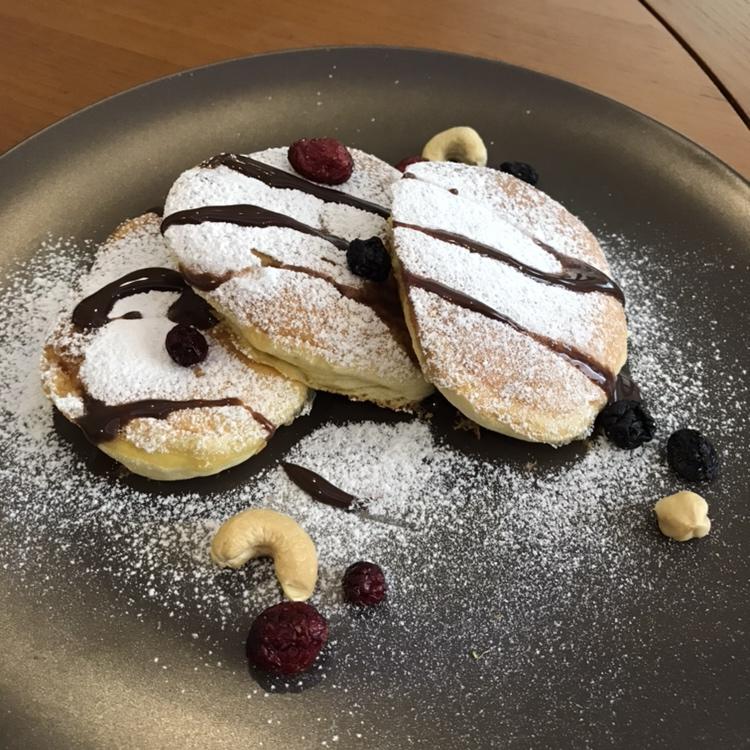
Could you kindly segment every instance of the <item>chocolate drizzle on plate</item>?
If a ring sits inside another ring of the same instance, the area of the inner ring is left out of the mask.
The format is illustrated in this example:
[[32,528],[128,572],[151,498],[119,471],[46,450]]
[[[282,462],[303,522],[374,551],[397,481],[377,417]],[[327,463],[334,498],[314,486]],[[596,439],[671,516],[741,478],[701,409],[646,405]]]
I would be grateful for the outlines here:
[[610,402],[614,402],[622,400],[630,400],[640,402],[644,401],[638,386],[633,379],[627,362],[622,368],[617,377],[614,389],[610,398]]
[[394,221],[393,226],[420,232],[430,237],[465,248],[470,251],[507,264],[527,276],[548,284],[560,286],[582,293],[598,292],[612,296],[624,305],[624,293],[614,280],[590,264],[563,254],[546,244],[534,239],[537,245],[556,258],[562,267],[562,272],[547,272],[531,266],[504,252],[493,247],[473,240],[463,235],[442,230],[432,229],[404,222]]
[[347,250],[349,244],[347,240],[337,236],[329,234],[287,216],[258,206],[246,204],[236,204],[234,205],[207,206],[179,211],[169,215],[162,221],[161,228],[162,234],[171,226],[181,224],[200,224],[206,222],[222,222],[251,227],[280,227],[287,228],[324,239],[343,251]]
[[286,474],[292,482],[318,502],[349,511],[354,506],[358,499],[353,495],[342,490],[329,482],[321,476],[309,469],[289,462],[282,462],[281,464]]
[[411,524],[393,520],[385,516],[368,511],[363,500],[335,486],[313,471],[299,465],[287,462],[281,462],[283,469],[292,482],[318,502],[349,512],[354,512],[371,521],[402,529],[416,530]]
[[[153,291],[180,292],[180,297],[169,307],[168,318],[176,323],[185,323],[201,328],[210,328],[218,322],[209,305],[189,288],[180,273],[172,269],[157,267],[135,270],[106,285],[80,302],[73,310],[72,321],[76,327],[82,330],[92,330],[103,326],[112,320],[109,316],[114,306],[118,300],[137,294]],[[121,319],[137,319],[143,316],[136,311],[131,311],[121,316]]]
[[234,170],[246,176],[260,181],[273,188],[298,190],[312,195],[325,202],[342,204],[354,207],[387,218],[390,214],[389,210],[373,202],[351,195],[347,193],[317,184],[297,175],[256,160],[248,156],[228,153],[223,153],[209,159],[201,165],[208,168],[224,166]]
[[419,288],[437,295],[455,305],[503,323],[536,341],[568,361],[594,383],[605,391],[609,397],[613,393],[615,386],[615,378],[613,374],[590,357],[577,349],[525,328],[512,319],[486,304],[460,291],[436,281],[404,270],[402,276],[405,285],[410,288]]

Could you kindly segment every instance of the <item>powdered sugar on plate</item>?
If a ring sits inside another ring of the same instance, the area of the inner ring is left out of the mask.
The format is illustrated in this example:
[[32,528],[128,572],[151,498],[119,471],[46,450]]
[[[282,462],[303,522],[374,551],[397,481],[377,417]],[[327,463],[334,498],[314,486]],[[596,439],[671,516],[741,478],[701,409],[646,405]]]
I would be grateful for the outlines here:
[[[114,591],[123,617],[137,618],[158,608],[189,635],[232,633],[281,596],[269,565],[260,560],[237,572],[215,570],[206,554],[212,533],[225,517],[247,506],[264,505],[294,515],[314,538],[320,554],[321,580],[313,602],[330,621],[334,641],[320,670],[330,676],[321,690],[335,692],[340,711],[324,720],[333,735],[355,743],[357,732],[377,742],[397,704],[430,714],[436,694],[456,710],[439,718],[469,746],[477,746],[480,725],[495,722],[517,743],[534,736],[534,726],[503,725],[506,715],[523,716],[523,701],[544,697],[570,703],[570,716],[582,720],[577,690],[593,702],[616,702],[627,688],[628,658],[617,642],[580,644],[581,622],[590,630],[593,611],[617,638],[648,638],[651,626],[630,605],[658,607],[666,584],[683,587],[700,573],[702,555],[725,557],[724,538],[740,512],[731,500],[737,489],[728,478],[704,490],[718,518],[709,538],[681,548],[664,541],[655,530],[650,507],[657,498],[682,486],[663,464],[662,447],[672,428],[694,425],[715,438],[726,465],[739,459],[748,399],[741,370],[718,338],[714,356],[685,345],[675,334],[670,272],[652,251],[648,257],[619,237],[610,239],[610,256],[627,294],[633,345],[631,365],[658,421],[658,439],[632,452],[617,450],[600,437],[556,452],[483,433],[481,439],[468,445],[441,421],[386,416],[332,423],[325,414],[325,396],[306,424],[296,423],[284,448],[267,448],[269,456],[307,466],[368,502],[370,511],[391,520],[387,525],[315,503],[293,485],[273,459],[243,480],[210,489],[135,483],[95,470],[56,428],[36,380],[41,343],[60,310],[70,305],[69,291],[82,266],[82,254],[73,244],[49,243],[22,269],[11,274],[0,299],[0,389],[5,429],[0,437],[3,497],[0,561],[21,589],[41,597],[51,575],[75,576],[81,591],[102,585]],[[345,567],[359,558],[381,563],[391,584],[388,605],[367,618],[356,618],[340,600],[339,581]],[[577,685],[573,664],[595,664],[591,684]],[[228,634],[225,650],[241,665],[242,650]],[[484,717],[488,693],[475,685],[492,686],[492,716]],[[709,608],[723,593],[714,587],[703,594]]]

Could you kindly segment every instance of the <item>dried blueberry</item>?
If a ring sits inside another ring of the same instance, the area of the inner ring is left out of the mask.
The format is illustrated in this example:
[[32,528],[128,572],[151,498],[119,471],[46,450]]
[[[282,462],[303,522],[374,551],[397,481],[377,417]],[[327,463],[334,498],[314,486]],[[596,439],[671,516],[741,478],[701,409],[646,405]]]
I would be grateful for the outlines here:
[[374,281],[381,282],[386,280],[389,274],[391,266],[390,257],[381,239],[376,236],[365,240],[357,239],[351,241],[347,250],[347,262],[350,269],[355,275]]
[[354,164],[352,156],[346,147],[336,139],[330,138],[314,138],[312,139],[301,139],[293,143],[288,150],[288,159],[293,168],[300,174],[306,178],[323,184],[338,185],[348,180],[352,173]]
[[522,180],[530,185],[534,186],[538,183],[539,177],[538,173],[530,164],[522,162],[512,162],[508,161],[501,164],[499,168],[502,172],[508,173],[517,178]]
[[713,481],[719,474],[719,461],[717,453],[711,442],[696,429],[683,428],[672,433],[668,440],[667,447],[667,459],[670,466],[678,475],[690,481]]
[[370,562],[360,561],[349,566],[345,572],[342,582],[345,600],[353,604],[364,606],[373,606],[378,604],[385,598],[388,588],[383,571],[378,565]]
[[633,400],[620,400],[609,404],[602,410],[597,419],[598,426],[603,429],[608,439],[620,448],[633,449],[652,439],[655,433],[655,422],[641,402]]
[[181,323],[174,326],[166,335],[165,344],[167,351],[174,362],[184,367],[188,367],[200,363],[206,358],[208,351],[208,343],[202,332],[190,325]]

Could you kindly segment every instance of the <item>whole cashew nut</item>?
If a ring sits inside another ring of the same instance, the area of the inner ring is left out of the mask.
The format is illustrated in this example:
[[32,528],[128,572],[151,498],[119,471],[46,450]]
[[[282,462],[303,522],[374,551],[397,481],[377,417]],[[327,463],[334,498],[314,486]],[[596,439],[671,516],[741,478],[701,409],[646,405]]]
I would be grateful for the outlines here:
[[422,151],[422,157],[431,161],[453,161],[478,166],[487,166],[487,150],[483,141],[475,129],[467,126],[457,126],[440,132],[433,136],[425,145]]
[[312,595],[317,580],[318,566],[316,547],[311,538],[295,520],[288,516],[269,509],[253,509],[240,512],[225,521],[216,533],[211,544],[211,559],[221,567],[240,568],[251,559],[266,556],[273,558],[275,573],[285,595],[292,601],[304,601]]
[[663,534],[681,542],[696,538],[702,538],[709,533],[712,524],[708,516],[708,504],[703,498],[695,493],[687,491],[682,491],[659,500],[654,507],[660,529]]

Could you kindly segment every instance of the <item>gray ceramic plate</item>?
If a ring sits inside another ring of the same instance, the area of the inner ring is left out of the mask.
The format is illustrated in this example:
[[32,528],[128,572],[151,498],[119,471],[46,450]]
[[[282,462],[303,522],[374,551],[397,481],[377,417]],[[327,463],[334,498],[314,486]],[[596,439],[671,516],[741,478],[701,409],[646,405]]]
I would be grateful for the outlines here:
[[[213,626],[186,612],[179,624],[139,600],[144,617],[130,617],[127,596],[112,587],[96,538],[83,541],[76,568],[50,562],[38,584],[18,586],[12,559],[0,567],[0,743],[9,748],[175,747],[358,748],[622,747],[740,747],[750,736],[747,618],[750,546],[746,516],[750,432],[744,400],[737,402],[741,439],[733,441],[721,481],[710,490],[718,542],[692,547],[685,571],[681,550],[669,548],[670,573],[665,576],[655,556],[642,556],[643,593],[628,599],[602,593],[584,598],[567,638],[585,658],[527,661],[524,668],[505,675],[502,656],[491,667],[467,667],[466,643],[449,646],[424,678],[389,658],[390,676],[368,682],[366,661],[346,649],[352,622],[338,624],[337,645],[328,655],[328,681],[303,692],[250,701],[245,696],[255,683],[245,670],[242,645],[247,621],[225,631],[215,628],[213,666],[184,633]],[[331,134],[393,162],[416,151],[434,131],[459,123],[471,124],[491,139],[490,163],[513,159],[532,162],[543,176],[543,187],[598,230],[626,234],[633,246],[659,248],[660,262],[673,267],[675,338],[690,336],[696,359],[713,360],[717,345],[724,356],[748,366],[750,187],[738,175],[697,146],[632,110],[567,83],[499,63],[436,52],[379,48],[290,52],[227,62],[160,80],[104,101],[38,134],[0,158],[0,263],[27,258],[46,235],[101,238],[122,219],[160,203],[176,173],[221,150],[255,150],[312,134]],[[322,396],[312,417],[283,432],[264,455],[233,473],[189,486],[208,494],[249,478],[321,421],[382,417],[376,409]],[[580,447],[554,452],[487,435],[479,445],[488,456],[501,450],[505,460],[557,463],[576,459]],[[427,642],[419,631],[405,634],[385,614],[369,637],[386,643],[395,632],[403,641],[403,662],[418,663]],[[460,596],[434,615],[446,628],[462,619]],[[94,472],[101,468],[92,450],[59,425]],[[607,699],[587,687],[609,674],[616,685]],[[356,669],[362,674],[345,697],[335,682]],[[596,593],[597,581],[583,570],[580,585]],[[151,655],[162,654],[170,669],[155,669]],[[455,434],[451,439],[476,452],[476,444]],[[684,262],[699,247],[706,262]],[[0,519],[6,534],[11,530],[0,500]],[[710,377],[720,380],[726,375],[719,364]],[[449,570],[434,584],[449,587]],[[655,532],[648,544],[662,543]]]

